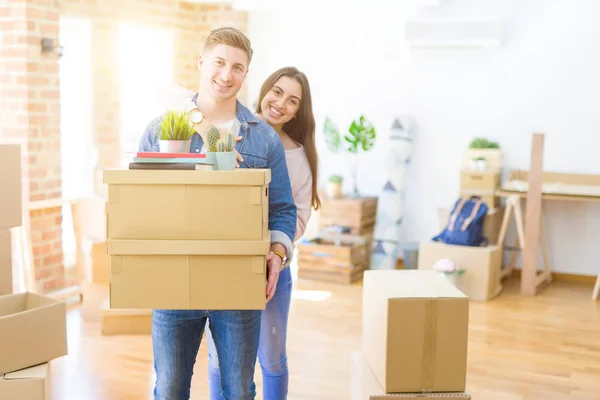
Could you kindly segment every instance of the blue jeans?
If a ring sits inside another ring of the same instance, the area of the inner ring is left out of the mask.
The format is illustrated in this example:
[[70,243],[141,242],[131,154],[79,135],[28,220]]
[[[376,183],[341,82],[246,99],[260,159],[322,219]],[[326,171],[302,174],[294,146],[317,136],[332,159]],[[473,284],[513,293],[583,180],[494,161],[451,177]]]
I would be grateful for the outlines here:
[[188,400],[190,396],[190,389],[194,365],[206,322],[210,320],[210,329],[222,366],[222,400],[247,400],[254,399],[256,395],[254,375],[259,339],[261,316],[261,310],[226,311],[182,310],[154,310],[152,317],[152,334],[154,357],[154,366],[157,377],[154,392],[154,400]]
[[[289,375],[288,374],[286,345],[287,333],[287,326],[292,290],[292,279],[290,267],[281,270],[275,294],[262,313],[258,354],[258,359],[261,367],[263,380],[263,400],[287,400]],[[215,345],[218,340],[214,341],[207,330],[208,353],[208,374],[210,394],[210,400],[220,400],[219,395],[224,388],[221,381],[222,377],[226,372],[227,367],[222,361],[224,357],[220,357],[220,347]]]

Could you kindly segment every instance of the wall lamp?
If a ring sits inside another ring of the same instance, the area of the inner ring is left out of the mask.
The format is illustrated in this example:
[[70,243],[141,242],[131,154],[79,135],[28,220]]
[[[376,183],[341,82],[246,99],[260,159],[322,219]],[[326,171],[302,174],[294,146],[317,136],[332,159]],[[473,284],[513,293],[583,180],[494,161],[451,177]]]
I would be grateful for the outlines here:
[[41,43],[42,54],[43,53],[55,53],[60,57],[64,56],[63,55],[63,46],[55,46],[54,44],[54,40],[51,38],[42,38]]

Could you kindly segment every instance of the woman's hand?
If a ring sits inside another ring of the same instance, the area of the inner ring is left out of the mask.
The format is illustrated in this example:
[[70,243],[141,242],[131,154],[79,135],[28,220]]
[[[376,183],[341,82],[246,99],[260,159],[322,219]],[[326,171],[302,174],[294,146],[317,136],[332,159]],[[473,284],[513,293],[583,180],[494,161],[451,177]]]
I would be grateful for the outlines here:
[[267,273],[266,302],[268,303],[273,297],[276,291],[279,275],[282,268],[282,258],[271,251],[269,255],[268,254],[266,258],[267,264]]

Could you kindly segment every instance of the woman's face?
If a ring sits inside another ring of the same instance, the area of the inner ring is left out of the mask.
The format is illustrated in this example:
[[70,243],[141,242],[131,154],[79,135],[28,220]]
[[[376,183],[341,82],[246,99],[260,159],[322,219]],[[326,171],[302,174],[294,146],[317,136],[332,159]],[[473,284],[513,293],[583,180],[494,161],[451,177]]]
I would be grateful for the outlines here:
[[282,125],[291,120],[296,114],[299,109],[302,98],[302,88],[300,83],[295,79],[283,75],[268,92],[261,101],[261,113],[265,121],[269,123],[271,126]]

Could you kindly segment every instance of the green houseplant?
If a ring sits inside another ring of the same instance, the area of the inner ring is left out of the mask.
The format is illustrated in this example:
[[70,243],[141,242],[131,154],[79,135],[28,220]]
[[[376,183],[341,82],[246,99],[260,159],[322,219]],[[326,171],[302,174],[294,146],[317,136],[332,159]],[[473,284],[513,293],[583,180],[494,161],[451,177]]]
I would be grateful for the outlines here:
[[343,181],[343,177],[339,175],[331,175],[328,179],[326,189],[327,196],[331,199],[333,199],[341,197],[342,187]]
[[356,120],[352,121],[346,134],[342,137],[337,127],[329,117],[325,117],[324,130],[326,143],[330,151],[336,153],[343,149],[347,152],[354,155],[354,160],[351,164],[353,183],[353,197],[360,197],[357,185],[358,158],[360,152],[368,152],[374,145],[376,137],[376,132],[374,127],[370,121],[366,119],[364,115],[360,115]]
[[190,151],[191,138],[195,132],[195,128],[189,120],[186,111],[168,110],[163,117],[160,122],[158,133],[159,145],[160,152],[167,153],[175,153],[179,152],[186,153]]

